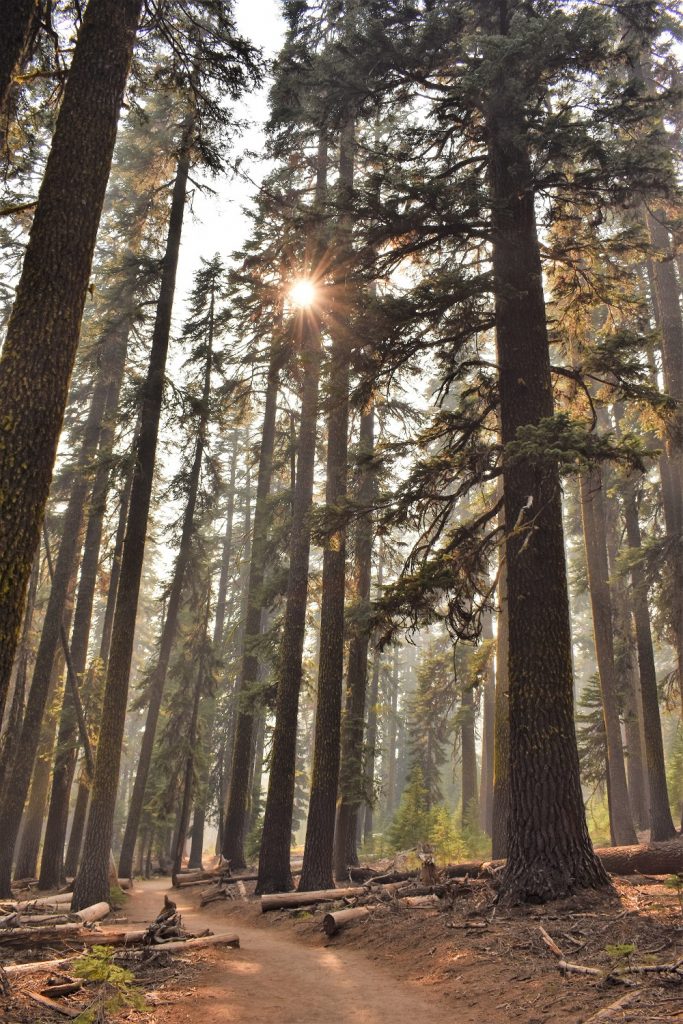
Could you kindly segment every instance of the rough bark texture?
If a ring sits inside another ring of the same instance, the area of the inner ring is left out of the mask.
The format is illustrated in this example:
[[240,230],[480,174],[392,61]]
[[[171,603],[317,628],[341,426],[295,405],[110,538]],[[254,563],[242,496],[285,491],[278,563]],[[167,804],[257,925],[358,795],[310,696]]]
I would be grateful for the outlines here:
[[347,699],[342,731],[342,754],[339,783],[340,794],[337,810],[334,844],[334,873],[337,878],[345,878],[347,865],[357,865],[357,822],[359,810],[363,803],[365,788],[363,756],[363,740],[367,687],[369,634],[368,621],[370,606],[373,536],[373,524],[371,507],[375,494],[375,475],[370,462],[374,448],[374,410],[371,405],[362,412],[360,424],[358,454],[361,465],[357,497],[359,507],[368,509],[357,518],[355,532],[354,577],[355,602],[347,668]]
[[273,340],[268,370],[264,412],[258,469],[252,547],[247,588],[245,625],[242,658],[236,693],[238,710],[235,728],[229,791],[222,840],[222,854],[230,863],[232,868],[238,870],[246,867],[244,847],[248,826],[249,790],[250,767],[257,707],[256,691],[259,669],[259,660],[256,647],[260,633],[264,582],[268,558],[267,543],[270,517],[269,504],[275,437],[277,402],[282,355]]
[[[333,854],[336,803],[339,777],[341,717],[343,684],[346,527],[344,522],[337,521],[324,539],[318,684],[314,753],[302,873],[298,888],[301,892],[331,887],[334,881]],[[342,293],[342,299],[330,325],[332,340],[330,359],[327,431],[328,435],[326,477],[326,514],[336,519],[347,498],[350,361],[351,339],[346,321],[353,307],[351,288],[343,286],[349,270],[350,219],[344,211],[337,230],[340,258],[337,274],[337,287]],[[355,144],[355,121],[349,117],[342,129],[340,141],[339,174],[339,201],[342,211],[348,210],[352,197]]]
[[[3,410],[0,450],[0,715],[4,708],[32,563],[37,549],[74,359],[94,248],[117,129],[117,122],[143,0],[91,0],[84,14],[40,191],[16,296],[0,360],[0,406]],[[3,843],[0,889],[8,889],[7,843]]]
[[25,611],[20,644],[17,653],[11,705],[4,721],[0,750],[0,793],[3,789],[5,776],[8,766],[12,763],[21,734],[21,727],[24,713],[29,664],[33,656],[32,629],[40,571],[40,553],[38,552],[34,561],[29,587],[27,603]]
[[608,795],[611,834],[614,845],[631,845],[638,842],[631,817],[620,722],[614,649],[613,616],[607,553],[605,513],[601,468],[596,468],[580,477],[580,489],[584,536],[594,631],[594,639],[599,675],[607,747]]
[[[311,524],[311,512],[314,476],[318,400],[321,353],[321,337],[318,316],[314,310],[302,310],[298,316],[301,337],[303,382],[295,489],[293,499],[286,606],[283,627],[268,791],[264,816],[263,836],[260,854],[257,893],[291,890],[290,850],[295,780],[297,725],[307,598]],[[325,142],[321,137],[318,150],[316,205],[321,211],[326,193],[327,156]],[[317,244],[314,254],[320,259],[322,247]],[[313,277],[319,271],[314,264]]]
[[[503,464],[509,625],[510,793],[507,866],[502,883],[506,898],[537,901],[556,898],[581,888],[607,885],[607,876],[593,852],[585,820],[574,726],[570,626],[558,465],[550,461],[506,456]],[[509,83],[515,79],[515,68],[502,66],[486,108],[489,149],[489,180],[492,203],[492,237],[502,444],[514,441],[521,426],[534,425],[553,415],[550,358],[530,163],[525,140],[524,117]],[[507,33],[506,6],[496,3],[489,6],[500,16],[499,31]]]
[[[187,485],[187,498],[184,511],[179,548],[166,607],[166,614],[159,643],[159,652],[157,662],[153,670],[147,696],[148,707],[144,730],[121,850],[118,870],[121,877],[132,877],[133,861],[158,723],[172,650],[178,633],[181,604],[195,529],[195,514],[206,441],[213,342],[213,302],[212,298],[207,344],[208,350],[203,393],[194,454]],[[181,218],[184,203],[186,181],[174,192],[174,203],[178,204]],[[179,161],[178,173],[184,170]],[[181,238],[178,230],[178,245]]]
[[375,765],[377,741],[377,709],[381,663],[381,656],[375,650],[368,699],[368,707],[366,743],[365,796],[366,802],[363,823],[363,840],[366,847],[373,842],[373,803],[375,783]]
[[147,376],[143,393],[136,463],[133,478],[105,688],[95,774],[82,861],[74,887],[73,908],[78,909],[106,898],[109,891],[108,866],[119,773],[137,609],[151,496],[176,276],[190,160],[185,143],[179,156],[171,206],[168,235]]

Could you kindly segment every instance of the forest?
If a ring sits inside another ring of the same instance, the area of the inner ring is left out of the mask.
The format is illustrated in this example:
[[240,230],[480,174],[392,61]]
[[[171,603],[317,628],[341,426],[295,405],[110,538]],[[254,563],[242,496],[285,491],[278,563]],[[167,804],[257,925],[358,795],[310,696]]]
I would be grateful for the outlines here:
[[[657,924],[671,937],[666,983],[683,983],[683,549],[683,25],[675,0],[0,0],[0,948],[5,949],[3,907],[66,892],[66,927],[128,885],[148,894],[205,883],[219,902],[238,879],[245,906],[322,908],[328,935],[342,927],[325,902],[376,921],[387,909],[366,902],[385,881],[411,923],[410,907],[451,912],[463,885],[489,929],[498,911],[529,923],[539,907],[577,907],[589,914],[633,914],[620,878],[644,876],[680,910]],[[542,942],[571,974],[565,942],[542,927]],[[403,1021],[383,1011],[342,1021]],[[577,1021],[527,1010],[515,1019]],[[608,1018],[675,1021],[671,1000],[663,1016]]]

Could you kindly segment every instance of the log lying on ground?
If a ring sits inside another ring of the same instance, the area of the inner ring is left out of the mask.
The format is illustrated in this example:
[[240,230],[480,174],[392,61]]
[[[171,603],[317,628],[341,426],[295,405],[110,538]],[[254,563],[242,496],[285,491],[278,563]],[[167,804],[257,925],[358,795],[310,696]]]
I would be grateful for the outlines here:
[[16,911],[22,911],[34,909],[52,910],[58,907],[70,906],[72,899],[72,894],[66,893],[64,894],[56,894],[51,896],[16,902],[9,901]]
[[265,912],[278,909],[290,909],[322,902],[327,902],[362,895],[365,890],[361,887],[353,887],[305,892],[294,892],[262,895],[261,900],[261,911]]
[[40,972],[51,972],[55,970],[64,970],[69,968],[72,964],[75,958],[73,956],[67,959],[64,958],[17,964],[4,965],[5,974],[11,977]]
[[72,1019],[79,1017],[83,1013],[83,1009],[74,1009],[58,1002],[39,993],[28,991],[25,995],[35,1002],[57,1013]]
[[235,933],[220,933],[215,935],[201,936],[181,941],[174,941],[165,943],[159,948],[164,950],[179,951],[189,948],[194,949],[218,945],[223,945],[235,948],[239,948],[240,943],[239,938]]
[[366,906],[351,908],[325,914],[323,921],[323,929],[328,936],[333,936],[343,927],[354,920],[368,917],[371,912],[370,908]]
[[74,938],[80,931],[82,927],[81,923],[69,923],[50,927],[18,928],[0,930],[0,946],[9,946],[23,948],[29,948],[59,943],[68,938]]
[[[595,851],[608,872],[615,875],[645,874],[650,875],[667,875],[683,872],[683,838],[663,843],[616,847],[598,848]],[[471,861],[447,866],[441,873],[448,877],[490,875],[505,865],[504,859],[493,861]]]
[[92,923],[103,919],[109,914],[111,909],[109,904],[105,902],[100,902],[93,905],[86,907],[79,911],[75,912],[74,916],[78,918],[83,923]]

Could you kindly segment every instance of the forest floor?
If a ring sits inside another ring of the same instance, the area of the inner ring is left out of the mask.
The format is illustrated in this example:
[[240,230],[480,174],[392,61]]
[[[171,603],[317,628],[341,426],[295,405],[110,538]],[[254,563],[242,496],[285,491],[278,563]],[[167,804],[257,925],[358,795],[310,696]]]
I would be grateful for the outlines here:
[[[677,891],[656,880],[637,876],[617,881],[615,896],[591,894],[541,907],[504,909],[495,906],[493,889],[482,883],[458,896],[449,911],[404,909],[390,904],[328,939],[320,927],[325,909],[261,913],[259,900],[250,896],[199,908],[200,889],[170,890],[168,878],[137,883],[123,910],[131,927],[150,922],[162,907],[165,893],[176,902],[188,930],[236,931],[240,938],[240,949],[215,947],[180,956],[163,953],[138,976],[149,1006],[146,1012],[129,1009],[106,1019],[131,1024],[266,1024],[326,1024],[331,1020],[346,1024],[508,1024],[585,1024],[603,1009],[625,999],[627,1003],[603,1019],[612,1024],[683,1024],[683,983],[657,971],[627,975],[632,988],[602,980],[615,969],[676,963],[683,958],[683,911]],[[543,941],[542,926],[571,963],[599,969],[603,976],[559,972],[557,959]],[[33,1016],[0,1014],[1,1021],[54,1021],[60,1019],[33,1006]]]

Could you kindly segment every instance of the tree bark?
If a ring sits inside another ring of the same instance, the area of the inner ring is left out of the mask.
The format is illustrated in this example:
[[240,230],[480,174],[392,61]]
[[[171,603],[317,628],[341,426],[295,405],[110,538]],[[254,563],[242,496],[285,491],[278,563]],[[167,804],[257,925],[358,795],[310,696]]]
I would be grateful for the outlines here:
[[256,692],[259,668],[257,646],[260,634],[264,583],[268,554],[267,544],[270,519],[269,499],[273,465],[279,380],[284,356],[273,338],[268,370],[258,470],[252,546],[247,588],[245,627],[240,670],[236,691],[237,714],[233,744],[229,791],[222,840],[222,854],[236,871],[247,866],[244,848],[248,824],[250,766],[258,699]]
[[[492,811],[492,857],[497,858],[507,857],[507,843],[510,789],[509,686],[509,637],[508,614],[507,571],[505,555],[501,550],[498,573],[497,604],[496,676],[495,701],[493,790]],[[504,514],[500,514],[504,526]],[[499,492],[502,497],[502,485]]]
[[358,865],[357,842],[357,822],[359,810],[363,803],[365,786],[363,750],[363,741],[368,670],[369,625],[372,565],[373,531],[372,505],[376,491],[375,473],[371,465],[374,449],[374,408],[370,404],[361,414],[358,451],[360,480],[357,492],[357,501],[362,511],[355,523],[354,588],[355,592],[354,623],[349,644],[346,711],[343,723],[339,797],[334,842],[334,873],[336,878],[346,878],[348,865]]
[[[179,628],[179,615],[195,530],[196,509],[201,471],[203,466],[209,410],[209,399],[213,351],[214,296],[212,292],[207,342],[207,352],[204,385],[194,454],[187,485],[187,498],[184,511],[180,542],[161,635],[157,662],[153,670],[147,696],[148,708],[135,777],[119,859],[119,873],[123,878],[132,876],[134,854],[144,802],[157,728],[171,655]],[[174,197],[180,207],[181,216],[184,203],[187,177],[180,163],[188,158],[181,155],[178,167],[178,176],[183,171],[184,180]],[[171,243],[171,234],[169,229],[169,248]],[[177,243],[181,241],[179,229]]]
[[613,616],[607,555],[605,512],[601,468],[596,468],[580,477],[580,489],[584,536],[594,631],[594,640],[599,673],[607,749],[607,769],[609,778],[608,799],[612,839],[613,845],[631,845],[638,842],[631,817],[620,722],[614,654]]
[[[574,725],[570,622],[564,547],[559,470],[554,461],[504,455],[503,466],[509,625],[510,796],[508,831],[508,860],[502,884],[507,899],[550,900],[582,888],[608,885],[608,878],[592,850],[585,819]],[[511,91],[511,70],[507,65],[494,82],[486,107],[492,211],[492,245],[502,441],[505,447],[515,440],[521,427],[534,426],[554,415],[546,316],[531,170],[520,99]],[[503,36],[507,33],[507,9],[497,1],[488,4]]]
[[367,720],[366,745],[365,794],[365,811],[363,823],[363,839],[365,846],[371,845],[373,838],[374,810],[375,767],[377,740],[377,709],[381,663],[381,655],[375,650],[373,657],[373,664],[368,701],[369,705]]
[[108,869],[131,665],[137,609],[150,505],[171,322],[175,283],[190,163],[188,129],[184,134],[179,155],[171,205],[168,235],[147,376],[144,387],[136,461],[132,485],[106,680],[95,774],[82,863],[74,886],[73,909],[78,909],[106,898],[109,892]]
[[29,587],[27,604],[25,610],[20,643],[17,654],[14,684],[10,709],[3,726],[0,751],[0,792],[3,788],[6,772],[16,755],[17,745],[20,739],[24,712],[29,662],[33,653],[31,636],[40,571],[40,553],[38,552],[34,561]]
[[338,310],[332,313],[327,431],[328,435],[326,476],[326,515],[338,520],[328,528],[324,539],[319,662],[315,740],[304,855],[299,891],[331,888],[334,882],[333,857],[336,806],[339,777],[344,648],[346,545],[346,526],[339,516],[347,498],[349,403],[351,338],[348,323],[354,303],[353,293],[348,281],[352,256],[350,211],[352,199],[355,150],[355,118],[349,117],[341,129],[339,163],[339,202],[342,212],[338,227],[339,263],[336,269],[336,288],[342,290]]
[[[116,136],[118,118],[143,0],[91,0],[84,14],[35,211],[16,296],[0,360],[0,404],[3,414],[0,460],[0,716],[4,708],[32,563],[37,549],[76,350],[95,242]],[[7,832],[0,872],[0,892],[9,889],[8,848],[15,836],[13,825]]]
[[[318,313],[312,309],[299,311],[297,326],[301,339],[303,381],[295,492],[293,498],[292,522],[286,604],[282,637],[269,782],[264,818],[263,839],[260,853],[257,892],[262,893],[292,889],[290,859],[291,831],[295,782],[297,725],[308,586],[312,497],[313,493],[321,351],[321,333]],[[325,137],[320,137],[317,158],[316,213],[321,216],[326,196],[327,154]],[[318,263],[323,254],[322,235],[319,228],[319,240],[315,246],[312,278],[323,275]]]

